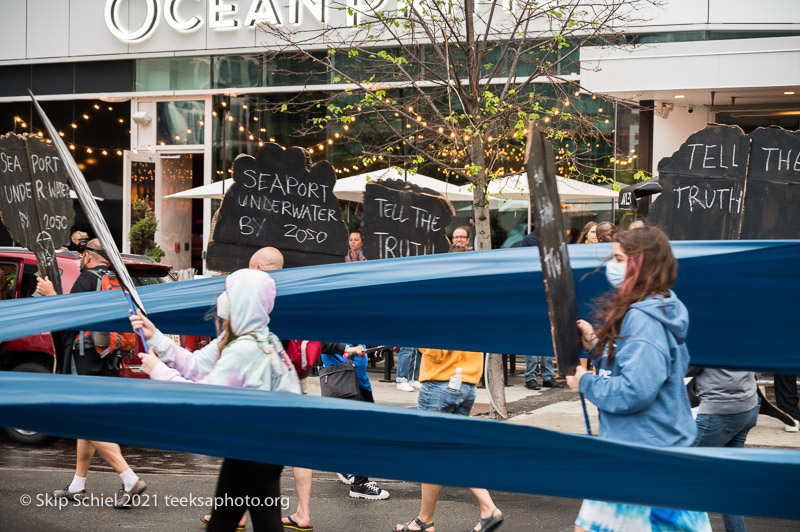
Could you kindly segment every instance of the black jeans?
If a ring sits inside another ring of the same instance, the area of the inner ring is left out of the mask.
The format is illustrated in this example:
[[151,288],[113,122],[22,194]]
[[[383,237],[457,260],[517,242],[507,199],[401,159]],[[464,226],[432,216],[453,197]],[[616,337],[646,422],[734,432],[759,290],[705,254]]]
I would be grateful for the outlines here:
[[784,375],[774,374],[774,388],[776,400],[776,406],[791,416],[796,420],[800,420],[800,407],[798,407],[798,398],[797,377],[794,375]]
[[[284,528],[281,521],[280,488],[280,475],[284,466],[238,460],[226,458],[222,464],[215,493],[218,506],[213,509],[207,531],[234,531],[244,512],[249,510],[253,530],[261,532],[283,532]],[[255,498],[259,502],[252,503]]]

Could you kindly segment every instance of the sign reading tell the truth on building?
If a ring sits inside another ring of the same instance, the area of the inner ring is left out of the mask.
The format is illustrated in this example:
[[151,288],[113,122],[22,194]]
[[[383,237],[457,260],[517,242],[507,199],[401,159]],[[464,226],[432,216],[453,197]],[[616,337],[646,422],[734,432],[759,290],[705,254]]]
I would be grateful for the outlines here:
[[450,243],[446,234],[446,229],[454,217],[453,207],[447,199],[436,191],[399,180],[382,180],[366,184],[364,199],[363,230],[363,254],[369,260],[402,257],[428,255],[449,252]]
[[35,253],[41,275],[49,276],[57,292],[61,293],[60,278],[55,262],[55,250],[70,243],[69,237],[75,216],[65,167],[54,146],[37,136],[10,134],[0,137],[0,218],[14,240]]
[[659,182],[663,191],[654,203],[647,218],[648,224],[662,227],[672,240],[762,239],[800,238],[800,132],[787,131],[779,127],[759,128],[747,136],[738,126],[710,125],[689,137],[675,153],[659,162]]
[[330,162],[320,161],[312,166],[309,153],[302,148],[293,147],[285,149],[274,143],[269,143],[258,150],[256,157],[242,154],[233,163],[233,185],[228,189],[214,218],[212,234],[207,253],[208,268],[221,271],[231,271],[248,267],[250,256],[265,245],[277,248],[283,253],[286,267],[343,262],[347,249],[348,236],[338,201],[334,195],[335,174]]

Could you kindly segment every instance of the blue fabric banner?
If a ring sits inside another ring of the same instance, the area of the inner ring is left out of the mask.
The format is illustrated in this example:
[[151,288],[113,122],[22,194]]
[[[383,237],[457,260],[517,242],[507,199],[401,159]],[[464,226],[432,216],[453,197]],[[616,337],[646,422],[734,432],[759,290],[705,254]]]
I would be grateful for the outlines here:
[[664,449],[613,442],[506,423],[344,400],[194,384],[105,378],[23,374],[0,372],[0,424],[66,436],[312,468],[329,471],[345,471],[377,477],[577,498],[586,498],[718,512],[782,518],[800,518],[797,500],[800,459],[799,451],[725,448]]
[[[380,345],[405,345],[526,355],[552,355],[552,342],[537,248],[510,249],[317,266],[272,272],[279,290],[270,328],[283,338],[353,342]],[[800,298],[800,241],[673,241],[673,250],[680,263],[676,293],[689,309],[691,322],[688,341],[693,364],[800,374],[800,360],[794,335]],[[102,292],[0,302],[0,341],[51,330],[127,330],[128,305],[120,292]],[[144,287],[139,290],[150,317],[163,332],[215,336],[213,323],[202,319],[224,287],[224,278],[214,278]],[[602,270],[592,274],[610,254],[610,244],[568,246],[582,316],[588,316],[592,300],[609,289]]]

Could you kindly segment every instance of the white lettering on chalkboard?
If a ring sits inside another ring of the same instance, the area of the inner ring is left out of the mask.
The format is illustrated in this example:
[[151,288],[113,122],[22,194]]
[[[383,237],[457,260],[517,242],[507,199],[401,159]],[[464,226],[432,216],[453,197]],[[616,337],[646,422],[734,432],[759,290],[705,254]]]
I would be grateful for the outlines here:
[[384,232],[376,232],[373,234],[378,236],[379,254],[380,259],[401,257],[420,256],[424,255],[435,254],[435,246],[432,242],[429,246],[423,243],[415,242],[408,239],[397,238]]
[[338,219],[335,210],[325,208],[315,204],[303,205],[295,205],[291,200],[271,199],[265,196],[244,194],[236,198],[236,200],[239,206],[266,212],[270,212],[280,215],[292,217],[299,220],[305,220],[313,222],[318,222],[337,221]]
[[[725,160],[723,145],[707,145],[700,143],[687,145],[692,148],[689,163],[689,169],[692,169],[697,148],[703,146],[703,151],[702,168],[710,169],[721,168],[730,168],[724,164]],[[736,162],[736,146],[735,142],[732,146],[730,161],[730,167],[735,168],[739,166]],[[717,147],[719,150],[712,150]]]
[[4,173],[20,171],[23,170],[17,155],[11,155],[4,152],[0,152],[0,170]]
[[300,228],[296,225],[292,224],[284,224],[284,229],[288,229],[283,235],[288,238],[294,238],[299,243],[303,243],[307,241],[314,241],[320,244],[327,240],[328,234],[323,231],[318,231],[306,228],[307,229]]
[[44,184],[41,180],[37,179],[35,182],[35,186],[37,194],[37,199],[46,200],[46,198],[44,194]]
[[762,150],[767,152],[765,164],[765,172],[770,172],[770,164],[772,153],[777,151],[777,171],[782,170],[785,162],[786,170],[791,170],[796,172],[800,171],[800,150],[796,155],[793,162],[791,160],[792,150],[787,150],[786,156],[784,158],[784,150],[781,148],[773,148],[761,147]]
[[19,210],[20,221],[22,229],[30,227],[30,222],[27,215]]
[[423,228],[429,231],[434,232],[441,230],[443,228],[438,225],[440,220],[440,216],[431,214],[428,210],[419,207],[411,206],[411,207],[415,212],[415,228]]
[[553,278],[557,278],[561,276],[562,267],[561,266],[561,261],[555,256],[553,248],[544,248],[544,255],[542,261],[545,265],[547,277]]
[[[734,188],[722,188],[718,189],[706,188],[704,190],[703,198],[698,197],[700,190],[697,185],[691,185],[673,189],[677,194],[676,210],[681,208],[682,196],[683,191],[688,191],[686,203],[692,213],[695,206],[707,210],[712,208],[716,202],[717,194],[719,194],[719,210],[724,211],[729,213],[734,212],[739,213],[741,210],[742,196],[743,192],[739,191],[738,195],[734,195]],[[728,196],[727,203],[725,199],[726,192]]]
[[56,156],[48,156],[42,157],[35,154],[31,154],[31,164],[34,175],[38,172],[49,172],[53,173],[58,172],[58,163],[60,158]]
[[388,203],[388,200],[383,198],[375,198],[375,200],[378,204],[378,212],[380,217],[386,218],[403,223],[408,221],[410,219],[403,216],[404,206],[392,203]]
[[243,170],[243,174],[246,178],[242,184],[249,189],[256,189],[257,191],[268,190],[270,195],[276,190],[285,196],[297,196],[312,199],[318,199],[325,203],[330,185],[324,185],[312,182],[309,183],[303,182],[292,176],[282,176],[266,173],[257,173],[254,169]]
[[65,230],[69,229],[69,225],[67,223],[67,217],[62,215],[53,215],[43,214],[43,228],[48,229]]
[[32,199],[32,186],[30,182],[11,185],[3,185],[5,199],[9,204],[16,203],[21,203],[28,199]]
[[263,227],[266,220],[265,218],[253,218],[249,216],[241,216],[239,220],[239,225],[240,233],[244,236],[254,235],[258,237]]

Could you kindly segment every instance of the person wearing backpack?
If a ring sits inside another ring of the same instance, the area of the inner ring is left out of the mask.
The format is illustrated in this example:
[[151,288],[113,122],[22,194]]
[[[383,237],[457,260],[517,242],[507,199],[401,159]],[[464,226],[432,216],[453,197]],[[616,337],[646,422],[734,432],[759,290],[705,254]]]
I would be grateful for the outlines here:
[[[131,497],[143,493],[146,488],[146,483],[137,476],[124,459],[119,444],[77,439],[77,457],[75,474],[71,483],[63,489],[54,491],[54,497],[76,500],[86,497],[86,479],[91,461],[96,451],[117,472],[122,480],[123,486],[116,497],[115,508],[129,508]],[[119,367],[115,372],[112,368],[115,357],[113,348],[104,356],[94,347],[98,344],[88,345],[88,338],[75,331],[63,331],[65,356],[62,366],[62,373],[92,376],[119,376]],[[82,255],[80,267],[81,273],[71,288],[70,294],[96,291],[102,288],[103,279],[112,275],[106,253],[98,239],[93,239],[88,242]],[[44,296],[56,294],[51,281],[46,277],[37,279],[37,292]],[[80,353],[80,338],[85,341],[83,345],[83,354]],[[102,351],[107,351],[107,346],[100,346]],[[78,353],[74,352],[77,343]]]
[[[161,333],[140,311],[130,317],[133,329],[142,331],[150,346],[150,353],[141,353],[142,368],[154,380],[197,383],[293,393],[301,393],[297,374],[277,338],[269,330],[269,315],[274,305],[276,293],[276,284],[268,273],[242,268],[226,278],[226,290],[217,299],[217,317],[224,322],[218,328],[221,334],[199,352],[188,352]],[[257,501],[280,500],[280,475],[284,466],[226,458],[223,462],[218,479],[214,500],[225,500],[225,504],[214,507],[208,525],[208,530],[234,530],[244,511],[249,511],[255,531],[282,531],[281,508],[277,505],[261,505]],[[217,354],[209,371],[198,370],[197,360],[211,353]],[[248,501],[256,502],[248,507]]]

